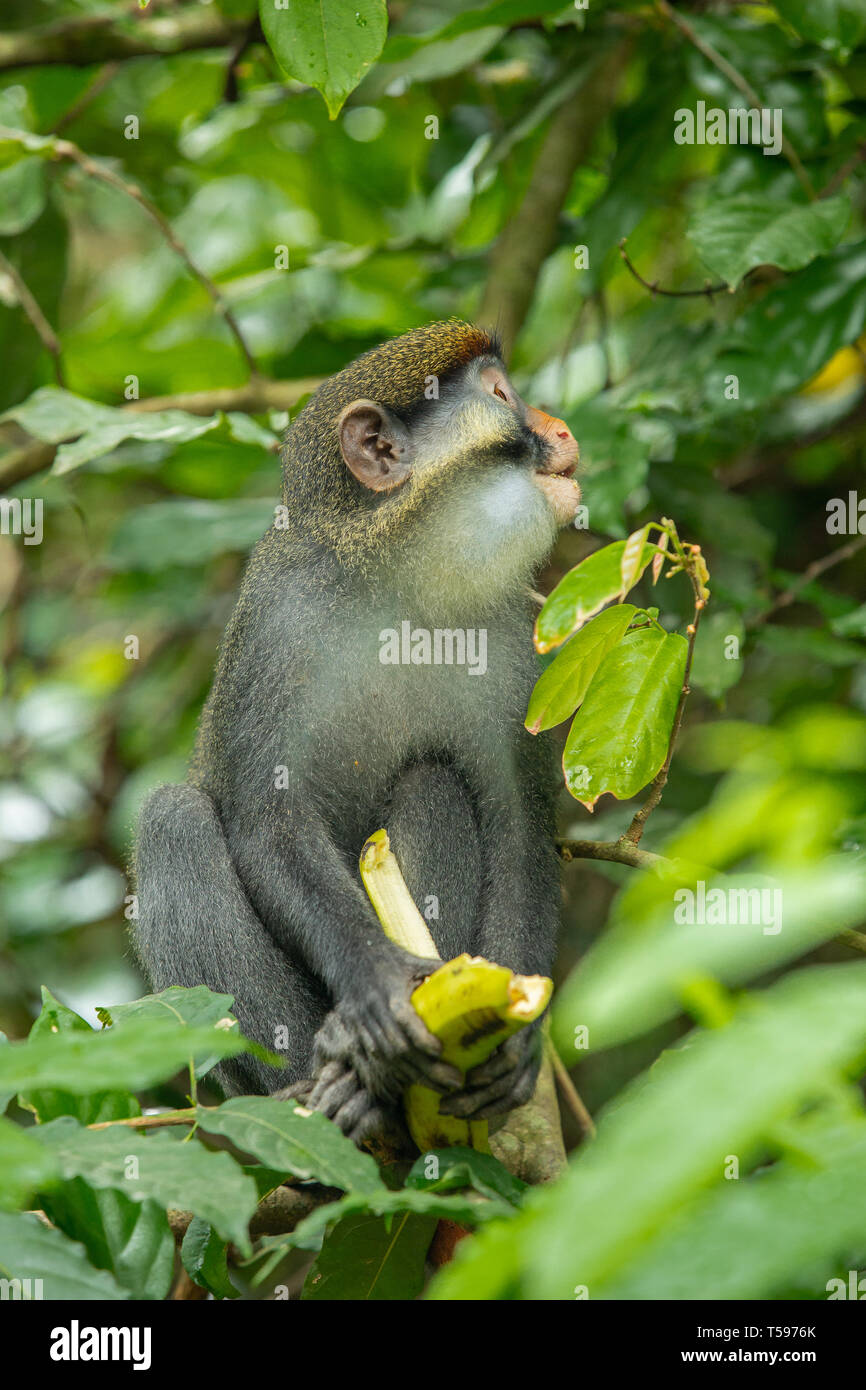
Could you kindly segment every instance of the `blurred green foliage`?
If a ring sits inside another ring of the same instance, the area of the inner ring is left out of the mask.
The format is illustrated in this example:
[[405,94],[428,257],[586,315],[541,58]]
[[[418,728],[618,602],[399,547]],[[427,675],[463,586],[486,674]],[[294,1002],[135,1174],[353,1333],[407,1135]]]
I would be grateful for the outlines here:
[[[305,71],[261,39],[254,0],[122,8],[91,0],[7,0],[0,66],[0,489],[5,497],[43,501],[43,543],[0,534],[0,1027],[22,1038],[39,1012],[41,984],[92,1022],[96,1006],[143,993],[126,945],[127,861],[137,808],[150,786],[182,778],[246,551],[269,521],[278,491],[277,437],[310,384],[376,342],[428,320],[498,304],[487,253],[513,222],[563,102],[577,102],[593,65],[620,49],[623,69],[560,209],[511,361],[523,396],[564,416],[580,443],[589,529],[565,533],[539,586],[547,593],[588,552],[665,514],[704,549],[712,575],[712,601],[700,625],[683,739],[641,846],[677,862],[667,874],[579,858],[567,866],[555,1036],[592,1112],[617,1096],[563,1184],[533,1197],[519,1217],[493,1221],[442,1279],[445,1296],[596,1297],[823,1297],[826,1278],[866,1264],[862,1074],[866,1048],[862,947],[866,782],[866,487],[866,226],[866,13],[851,0],[681,4],[678,25],[662,4],[395,3],[383,52],[374,1],[362,44],[323,74],[314,41]],[[70,1287],[103,1297],[166,1292],[164,1187],[138,1212],[85,1202],[66,1219],[77,1240],[90,1221],[90,1255]],[[253,411],[231,400],[193,411],[185,393],[245,388],[249,369],[229,324],[141,202],[87,167],[87,159],[142,192],[220,293],[264,377],[298,389]],[[781,890],[784,926],[675,923],[673,892],[700,883]],[[781,111],[786,147],[770,157],[757,144],[677,144],[676,111],[753,105]],[[615,841],[638,807],[604,799],[591,816],[562,790],[562,834]],[[691,619],[688,585],[645,577],[633,596],[671,632]],[[212,25],[212,37],[176,52],[147,43],[147,23]],[[205,1209],[185,1259],[224,1289]],[[22,280],[60,340],[61,377],[22,306]],[[46,1176],[46,1153],[27,1150],[15,1194],[23,1201]],[[140,1218],[155,1272],[121,1260]],[[61,26],[65,62],[52,55],[45,25]],[[833,498],[844,502],[845,532],[827,528]],[[743,1180],[725,1182],[724,1159],[737,1155]],[[34,1270],[50,1233],[34,1226]],[[340,1226],[349,1251],[371,1234]],[[160,410],[136,415],[127,406],[161,397]],[[133,57],[121,43],[146,34]]]

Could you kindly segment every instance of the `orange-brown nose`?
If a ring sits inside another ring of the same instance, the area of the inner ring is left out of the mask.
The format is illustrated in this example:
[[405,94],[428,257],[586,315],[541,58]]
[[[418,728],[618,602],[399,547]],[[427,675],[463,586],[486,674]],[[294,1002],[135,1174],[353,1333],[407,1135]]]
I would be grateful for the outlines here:
[[565,422],[533,407],[527,407],[527,422],[530,428],[547,443],[549,451],[549,457],[543,471],[571,476],[575,469],[579,460],[579,446]]

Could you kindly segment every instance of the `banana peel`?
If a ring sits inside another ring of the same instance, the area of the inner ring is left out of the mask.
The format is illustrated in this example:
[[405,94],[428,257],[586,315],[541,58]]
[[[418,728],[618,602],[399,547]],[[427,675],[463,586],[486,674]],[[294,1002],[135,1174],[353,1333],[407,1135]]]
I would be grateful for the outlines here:
[[[540,1016],[548,1004],[554,986],[548,977],[519,975],[482,958],[462,954],[440,967],[416,988],[410,999],[429,1030],[442,1041],[442,1058],[464,1073],[486,1060],[505,1039]],[[439,959],[434,941],[406,886],[385,829],[376,832],[365,842],[360,859],[361,878],[385,933],[394,942],[417,956]],[[404,1099],[407,1123],[413,1139],[421,1152],[459,1144],[489,1153],[487,1121],[469,1121],[439,1112],[440,1094],[418,1083],[408,1087]]]

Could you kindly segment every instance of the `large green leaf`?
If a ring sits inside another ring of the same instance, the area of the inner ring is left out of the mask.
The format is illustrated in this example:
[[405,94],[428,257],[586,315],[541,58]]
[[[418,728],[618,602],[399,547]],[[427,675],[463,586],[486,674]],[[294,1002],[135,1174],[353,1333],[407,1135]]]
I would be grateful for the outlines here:
[[346,99],[381,53],[386,38],[388,17],[385,0],[355,0],[347,5],[338,0],[320,0],[278,8],[273,0],[260,0],[260,18],[265,37],[280,65],[290,76],[317,89],[322,93],[332,119],[337,116]]
[[247,1251],[251,1250],[247,1228],[258,1201],[255,1184],[228,1154],[208,1151],[199,1143],[183,1143],[164,1130],[149,1134],[120,1125],[103,1130],[87,1130],[67,1116],[37,1128],[38,1138],[57,1159],[64,1179],[83,1178],[91,1187],[115,1189],[135,1203],[153,1199],[164,1207],[188,1210],[208,1221],[220,1235]]
[[754,409],[779,396],[794,392],[820,370],[840,348],[855,342],[866,326],[866,240],[837,249],[771,289],[737,319],[728,336],[727,347],[718,358],[705,383],[708,402],[725,401],[725,379],[737,377],[739,406]]
[[239,1292],[232,1283],[228,1271],[226,1242],[219,1237],[209,1223],[198,1217],[194,1217],[184,1236],[181,1248],[181,1258],[185,1269],[194,1282],[220,1298],[234,1299],[239,1297]]
[[[562,1054],[578,1060],[582,1054],[574,1051],[576,1029],[584,1030],[590,1051],[624,1043],[682,1012],[686,988],[691,981],[709,976],[735,987],[811,950],[861,920],[864,891],[864,875],[841,857],[820,868],[773,879],[753,874],[709,877],[702,885],[672,876],[658,885],[659,907],[647,914],[639,893],[630,891],[616,902],[615,921],[590,949],[557,993],[553,1014],[553,1036]],[[720,921],[712,922],[714,902],[723,904]]]
[[86,1095],[107,1090],[137,1090],[167,1079],[194,1057],[214,1055],[221,1057],[235,1056],[246,1048],[246,1042],[235,1029],[229,1031],[215,1028],[186,1028],[167,1021],[136,1020],[119,1029],[110,1029],[103,1033],[69,1033],[60,1047],[51,1035],[22,1043],[12,1043],[0,1049],[0,1090],[11,1088],[25,1093],[35,1089],[59,1089],[78,1095]]
[[789,1156],[764,1172],[720,1184],[677,1217],[633,1262],[599,1290],[599,1297],[634,1300],[751,1299],[786,1296],[793,1283],[808,1283],[813,1298],[827,1298],[827,1279],[838,1272],[838,1264],[855,1251],[866,1252],[866,1124],[862,1120],[828,1133],[821,1146],[820,1166]]
[[[103,1121],[130,1117],[140,1113],[140,1107],[136,1099],[125,1089],[82,1094],[59,1090],[35,1090],[19,1095],[19,1103],[32,1110],[43,1123],[64,1115],[73,1115],[81,1124],[88,1125]],[[56,1047],[63,1047],[65,1035],[73,1033],[93,1036],[93,1030],[85,1020],[62,1004],[43,985],[42,992],[42,1008],[30,1031],[29,1039],[54,1038]]]
[[834,248],[842,236],[851,213],[847,197],[839,196],[812,203],[786,203],[778,197],[765,194],[740,194],[729,198],[714,199],[691,220],[687,233],[705,264],[734,288],[750,269],[763,264],[775,265],[786,271],[798,270]]
[[[594,552],[565,575],[547,599],[536,621],[535,640],[537,649],[543,653],[560,644],[614,598],[623,597],[622,562],[627,540],[615,542]],[[635,584],[653,557],[653,549],[646,547],[636,572]]]
[[216,430],[243,443],[258,442],[267,448],[277,444],[276,436],[257,425],[246,416],[236,413],[197,416],[181,410],[145,411],[110,407],[55,387],[40,387],[25,401],[7,410],[0,420],[13,420],[36,439],[59,445],[51,472],[56,475],[67,473],[112,451],[127,440],[184,443]]
[[500,1295],[518,1275],[523,1296],[532,1299],[571,1299],[576,1286],[588,1287],[590,1298],[631,1265],[638,1255],[700,1191],[724,1180],[725,1163],[735,1154],[743,1169],[761,1155],[774,1126],[826,1091],[829,1079],[866,1061],[866,964],[806,969],[743,1003],[726,1027],[694,1033],[630,1086],[600,1118],[596,1138],[580,1154],[561,1181],[533,1193],[516,1242],[506,1234],[507,1255],[499,1267],[501,1236],[483,1231],[438,1279],[433,1294],[440,1299],[473,1298],[481,1281],[489,1298]]
[[64,1235],[61,1231],[48,1227],[35,1215],[26,1213],[0,1214],[0,1266],[6,1279],[30,1280],[31,1297],[35,1297],[36,1281],[41,1281],[41,1297],[48,1300],[100,1301],[123,1300],[131,1296],[128,1290],[120,1286],[111,1275],[90,1265],[82,1246]]
[[776,7],[781,16],[785,19],[805,38],[830,50],[850,50],[857,46],[866,34],[866,9],[861,0],[777,0]]
[[166,1297],[173,1278],[175,1258],[175,1242],[163,1205],[154,1201],[135,1202],[120,1191],[93,1187],[86,1178],[72,1178],[39,1193],[39,1201],[50,1220],[70,1237],[82,1243],[93,1265],[110,1271],[135,1299],[160,1300]]
[[213,1027],[230,1018],[234,1000],[233,995],[216,993],[202,985],[193,987],[172,986],[158,993],[147,995],[130,1002],[97,1008],[97,1016],[104,1025],[124,1025],[131,1019],[159,1020],[172,1019],[188,1027]]
[[338,1127],[319,1113],[306,1111],[300,1106],[266,1097],[236,1097],[217,1107],[198,1107],[197,1116],[200,1127],[208,1133],[223,1135],[240,1149],[254,1155],[267,1167],[300,1178],[314,1178],[323,1184],[361,1193],[374,1193],[383,1187],[376,1162],[342,1134]]
[[302,1296],[303,1300],[412,1300],[420,1294],[424,1284],[426,1256],[437,1224],[436,1216],[420,1215],[404,1211],[388,1221],[384,1217],[361,1214],[346,1215],[326,1236],[322,1248],[305,1281]]
[[666,756],[683,679],[687,652],[686,638],[654,626],[629,631],[603,658],[569,732],[563,757],[565,779],[571,793],[590,810],[605,792],[627,800],[655,777]]
[[217,555],[248,550],[262,535],[274,518],[274,500],[265,498],[199,499],[176,498],[142,506],[124,516],[108,544],[108,561],[115,570],[159,572],[168,566],[200,567]]
[[603,658],[620,640],[637,610],[632,604],[620,604],[602,612],[569,639],[540,677],[532,692],[525,722],[527,729],[534,734],[561,723],[580,705]]
[[0,1118],[0,1208],[15,1209],[27,1203],[39,1186],[55,1181],[58,1166],[51,1155],[45,1152],[31,1133],[6,1118]]

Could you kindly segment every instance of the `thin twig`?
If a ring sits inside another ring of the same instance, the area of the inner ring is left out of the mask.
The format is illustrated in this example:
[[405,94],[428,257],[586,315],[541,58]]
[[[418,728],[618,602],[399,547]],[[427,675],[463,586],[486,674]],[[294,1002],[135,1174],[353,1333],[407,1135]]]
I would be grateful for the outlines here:
[[64,384],[61,343],[42,311],[38,303],[18,270],[0,250],[0,271],[10,279],[14,287],[19,304],[46,349],[51,356],[55,378],[61,388]]
[[835,173],[821,190],[818,196],[822,199],[832,195],[839,188],[861,163],[866,162],[866,140],[860,142],[856,151]]
[[802,575],[777,597],[765,611],[747,620],[746,625],[750,630],[761,626],[778,612],[792,605],[796,600],[803,589],[816,578],[838,564],[852,557],[866,546],[866,535],[858,535],[845,545],[807,566]]
[[97,73],[92,82],[76,101],[58,118],[53,127],[52,133],[58,135],[82,115],[109,84],[120,70],[120,63],[112,62],[104,65]]
[[577,1121],[582,1134],[587,1138],[594,1138],[596,1133],[594,1121],[572,1081],[568,1071],[553,1044],[548,1042],[548,1047],[556,1080],[569,1108]]
[[[165,241],[184,263],[190,273],[204,288],[235,339],[252,376],[258,375],[257,364],[241,331],[234,314],[216,285],[195,262],[159,208],[135,185],[106,165],[100,163],[78,147],[75,143],[64,138],[52,139],[52,154],[59,159],[68,159],[82,169],[85,174],[106,184],[133,200],[156,225]],[[21,140],[22,132],[0,125],[0,139]]]
[[120,1126],[136,1129],[143,1129],[185,1124],[192,1124],[196,1118],[196,1107],[178,1110],[152,1115],[142,1115],[96,1123],[86,1126],[92,1130],[100,1130]]
[[[656,0],[657,7],[662,14],[673,22],[693,46],[727,78],[746,98],[752,107],[761,109],[765,106],[759,95],[743,75],[708,41],[700,37],[689,22],[666,0]],[[799,156],[789,140],[782,134],[781,148],[802,187],[811,201],[815,201],[818,196]]]
[[708,280],[702,288],[679,290],[668,289],[659,286],[658,282],[648,282],[638,271],[625,250],[627,240],[624,236],[619,243],[620,255],[626,266],[636,281],[652,294],[673,298],[707,297],[711,299],[714,295],[724,292],[731,292],[732,288],[726,283],[711,284]]

